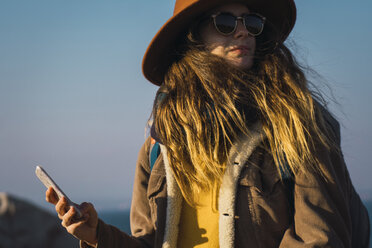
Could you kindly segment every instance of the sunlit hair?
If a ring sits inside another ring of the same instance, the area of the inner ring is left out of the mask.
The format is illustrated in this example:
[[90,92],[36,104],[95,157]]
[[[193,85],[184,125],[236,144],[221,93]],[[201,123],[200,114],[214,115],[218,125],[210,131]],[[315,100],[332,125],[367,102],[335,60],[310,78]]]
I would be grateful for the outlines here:
[[250,126],[257,122],[261,122],[265,139],[265,148],[271,153],[278,170],[287,168],[283,164],[287,163],[293,174],[313,171],[330,180],[324,166],[317,156],[316,150],[319,146],[335,150],[337,146],[330,137],[318,103],[314,100],[315,96],[309,89],[307,80],[287,47],[283,44],[276,44],[267,54],[268,49],[258,46],[254,67],[244,72],[229,65],[221,58],[208,52],[189,34],[186,46],[178,49],[179,58],[171,65],[157,94],[153,109],[153,118],[156,132],[167,150],[169,163],[184,197],[189,204],[194,204],[192,195],[204,190],[208,190],[220,184],[226,166],[229,150],[239,138],[249,135]]

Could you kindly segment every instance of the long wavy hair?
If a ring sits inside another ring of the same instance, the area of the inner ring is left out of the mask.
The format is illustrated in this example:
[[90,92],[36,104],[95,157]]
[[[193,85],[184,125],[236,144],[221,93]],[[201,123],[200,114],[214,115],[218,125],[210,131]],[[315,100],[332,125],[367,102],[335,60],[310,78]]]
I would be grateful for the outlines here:
[[203,190],[209,190],[220,184],[227,163],[229,151],[236,141],[245,136],[250,135],[250,126],[257,122],[261,123],[265,137],[266,150],[271,153],[278,170],[286,170],[288,164],[291,174],[295,175],[302,172],[315,171],[328,180],[332,180],[324,166],[317,156],[316,147],[320,145],[335,150],[337,146],[331,138],[318,105],[315,100],[316,94],[309,89],[308,83],[303,72],[290,51],[283,43],[265,42],[265,37],[258,38],[254,66],[247,71],[243,71],[231,66],[223,59],[206,51],[194,32],[189,32],[186,43],[176,49],[177,58],[170,67],[156,96],[152,114],[154,127],[159,138],[168,151],[168,160],[177,182],[186,201],[191,205],[195,204],[192,196]]

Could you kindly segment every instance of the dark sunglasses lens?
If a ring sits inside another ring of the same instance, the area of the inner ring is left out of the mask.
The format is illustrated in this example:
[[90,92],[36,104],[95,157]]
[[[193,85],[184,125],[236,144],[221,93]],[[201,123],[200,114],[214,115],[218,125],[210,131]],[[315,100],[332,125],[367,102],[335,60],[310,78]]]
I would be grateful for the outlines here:
[[235,17],[229,14],[222,13],[222,14],[217,15],[215,18],[215,25],[219,32],[226,34],[229,34],[233,32],[235,28]]
[[252,15],[247,15],[243,18],[245,18],[245,22],[246,28],[250,34],[255,35],[257,35],[261,33],[263,29],[264,24],[262,18],[258,17],[260,16]]

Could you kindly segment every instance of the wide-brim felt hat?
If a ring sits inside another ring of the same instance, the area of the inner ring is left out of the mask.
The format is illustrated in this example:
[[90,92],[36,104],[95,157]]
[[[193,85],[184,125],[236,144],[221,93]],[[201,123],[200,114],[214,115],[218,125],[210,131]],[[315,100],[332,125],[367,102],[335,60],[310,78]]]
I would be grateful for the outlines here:
[[294,0],[176,0],[173,16],[164,24],[156,34],[150,43],[144,55],[142,63],[142,68],[144,76],[151,82],[156,85],[161,85],[168,68],[175,58],[173,51],[176,45],[178,38],[187,31],[190,26],[197,18],[220,5],[234,3],[241,3],[247,6],[251,12],[258,13],[266,17],[264,32],[268,23],[274,28],[269,30],[275,30],[277,42],[284,42],[293,28],[296,20],[296,8]]

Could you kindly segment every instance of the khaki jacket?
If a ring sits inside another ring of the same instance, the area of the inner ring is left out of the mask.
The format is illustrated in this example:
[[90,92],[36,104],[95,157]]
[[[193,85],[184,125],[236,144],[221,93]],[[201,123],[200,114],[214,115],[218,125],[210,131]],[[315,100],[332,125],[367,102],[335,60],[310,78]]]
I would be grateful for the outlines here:
[[[272,156],[262,148],[262,133],[257,126],[251,137],[244,139],[236,145],[237,149],[231,151],[227,168],[221,186],[219,196],[219,239],[221,248],[244,247],[299,247],[369,247],[369,233],[362,238],[358,238],[355,226],[369,226],[369,220],[368,215],[353,187],[342,155],[319,149],[321,159],[334,179],[334,183],[327,182],[318,175],[309,173],[296,175],[294,189],[294,213],[291,213],[287,190],[282,182],[274,164]],[[182,196],[169,167],[165,147],[161,147],[161,152],[151,172],[149,162],[149,154],[150,140],[148,139],[140,150],[136,170],[130,219],[132,236],[126,235],[114,227],[99,221],[98,232],[98,248],[138,247],[176,247],[178,236],[183,234],[178,232],[178,227],[182,202]],[[335,139],[340,142],[338,122],[329,116],[327,118]],[[82,243],[81,247],[89,247]]]

